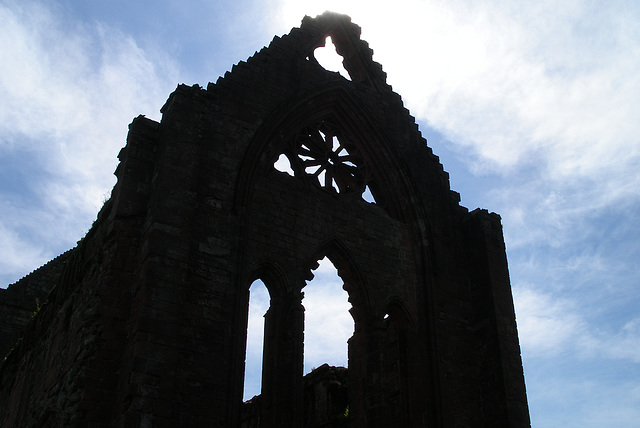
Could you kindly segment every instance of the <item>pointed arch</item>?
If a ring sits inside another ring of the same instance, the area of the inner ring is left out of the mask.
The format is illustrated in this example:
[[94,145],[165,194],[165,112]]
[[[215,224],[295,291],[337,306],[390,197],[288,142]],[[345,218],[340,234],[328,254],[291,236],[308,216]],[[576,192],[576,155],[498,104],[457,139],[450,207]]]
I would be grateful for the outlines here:
[[[379,125],[374,119],[377,115],[370,111],[351,95],[350,83],[345,81],[335,81],[300,95],[277,111],[260,127],[247,147],[236,185],[234,209],[240,211],[252,197],[253,188],[252,184],[258,175],[266,175],[274,171],[273,165],[284,151],[287,143],[303,129],[327,120],[337,125],[348,138],[358,148],[358,154],[366,165],[371,175],[369,186],[377,203],[392,217],[407,223],[424,222],[426,218],[418,201],[417,193],[408,173],[406,165],[394,146],[393,140]],[[419,231],[428,229],[418,226]]]
[[311,270],[315,270],[318,266],[318,261],[325,257],[327,257],[337,269],[338,275],[344,283],[343,288],[349,295],[349,301],[353,307],[350,310],[355,322],[361,317],[363,312],[367,312],[371,306],[371,299],[368,293],[365,277],[358,266],[346,245],[337,239],[333,239],[322,244],[312,256],[308,264],[308,269],[312,276]]
[[347,291],[343,287],[343,280],[339,276],[337,269],[328,257],[323,257],[319,263],[319,267],[313,271],[315,277],[307,283],[303,289],[304,296],[302,302],[305,311],[304,322],[304,374],[308,373],[315,367],[319,367],[324,364],[347,367],[348,363],[348,340],[353,336],[355,323],[350,311],[351,305]]
[[403,299],[397,296],[391,296],[388,300],[386,305],[385,314],[389,316],[390,320],[399,328],[416,329],[416,324],[415,316],[409,307]]
[[[302,293],[298,290],[292,290],[284,272],[275,262],[262,262],[255,268],[250,276],[252,284],[256,279],[261,279],[269,292],[270,298],[269,307],[264,316],[264,341],[262,363],[262,378],[260,419],[268,426],[297,426],[302,419],[302,386],[304,313],[301,303]],[[289,411],[283,411],[282,403],[286,403]]]
[[257,279],[251,282],[249,289],[249,294],[245,352],[243,399],[245,402],[255,396],[261,394],[264,349],[264,317],[270,305],[269,291],[262,280]]
[[282,295],[292,288],[290,287],[288,278],[284,270],[276,262],[266,261],[257,264],[257,266],[251,273],[246,284],[247,288],[251,286],[257,279],[260,279],[265,285],[271,297],[279,296]]
[[[418,132],[415,122],[403,107],[400,99],[385,82],[381,69],[377,72],[366,43],[360,41],[355,27],[342,23],[330,28],[310,29],[305,22],[296,36],[296,62],[291,64],[304,72],[305,79],[293,91],[273,100],[267,116],[258,114],[251,136],[241,140],[235,149],[243,154],[235,178],[232,212],[242,225],[238,234],[242,255],[238,261],[239,268],[265,256],[280,263],[286,270],[292,283],[283,285],[281,291],[289,300],[275,301],[270,317],[277,349],[292,349],[295,356],[301,355],[304,339],[300,325],[304,323],[297,296],[306,279],[314,278],[311,270],[324,255],[333,263],[343,281],[353,307],[350,311],[357,327],[348,342],[350,390],[350,413],[356,425],[375,414],[382,403],[370,404],[364,397],[383,394],[381,383],[370,385],[366,380],[383,374],[382,358],[388,351],[384,314],[386,297],[392,292],[407,297],[399,288],[407,287],[407,296],[415,292],[418,305],[429,305],[432,300],[428,285],[416,290],[417,284],[426,284],[434,272],[427,212],[433,210],[432,204],[423,198],[427,192],[436,193],[447,182],[441,166]],[[322,130],[318,125],[331,122],[352,145],[346,149],[351,156],[355,151],[368,172],[366,183],[375,200],[375,206],[351,197],[352,184],[348,176],[334,195],[326,189],[333,184],[328,179],[318,186],[312,183],[305,168],[290,164],[293,175],[278,171],[274,165],[286,151],[286,147],[307,128]],[[313,50],[324,43],[330,34],[353,81],[348,81],[313,64]],[[297,367],[297,360],[285,363],[274,358],[269,378],[276,386],[288,384],[282,391],[272,390],[272,397],[284,396],[285,391],[298,391],[301,381],[290,367]],[[293,409],[298,395],[293,393],[285,400],[273,401],[274,408]],[[358,212],[357,227],[350,227],[348,215],[329,216],[333,207],[340,207],[341,213]],[[386,232],[391,240],[384,250],[371,254],[366,249],[383,238]],[[418,329],[422,332],[431,330],[431,319],[422,317]],[[391,305],[392,313],[409,313],[403,305]],[[290,214],[286,219],[277,214],[284,205]],[[418,159],[427,161],[426,167],[415,169]],[[262,224],[273,227],[267,237],[262,228]],[[354,234],[355,229],[364,233],[360,238]],[[286,380],[280,379],[280,372],[288,374]],[[407,315],[406,320],[417,322],[415,317]],[[255,236],[260,236],[260,242],[251,243]],[[406,269],[396,272],[395,267],[401,265]],[[287,341],[292,332],[295,341]],[[279,241],[281,235],[287,242]]]

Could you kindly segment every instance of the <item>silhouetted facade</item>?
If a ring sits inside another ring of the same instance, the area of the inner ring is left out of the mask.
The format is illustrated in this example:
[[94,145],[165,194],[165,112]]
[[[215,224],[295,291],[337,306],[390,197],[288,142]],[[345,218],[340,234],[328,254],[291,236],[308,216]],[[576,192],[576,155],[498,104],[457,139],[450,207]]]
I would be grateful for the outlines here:
[[[0,419],[2,426],[237,427],[251,411],[262,427],[300,427],[325,420],[353,427],[529,427],[530,423],[500,216],[483,210],[468,211],[450,189],[448,175],[427,144],[399,97],[392,91],[356,25],[346,16],[329,13],[313,18],[305,17],[302,24],[205,88],[180,85],[164,105],[160,123],[139,116],[132,122],[116,173],[118,181],[88,235],[56,265],[48,284],[56,286],[40,309],[0,368]],[[303,287],[320,259],[326,256],[334,263],[349,295],[356,330],[348,342],[349,370],[325,367],[306,382],[303,377],[304,308],[301,303]],[[270,291],[270,307],[265,317],[262,395],[251,409],[242,402],[249,287],[259,277]],[[313,56],[329,35],[335,44],[351,80],[322,68]],[[5,294],[0,294],[0,310],[9,315],[14,310],[2,304]]]

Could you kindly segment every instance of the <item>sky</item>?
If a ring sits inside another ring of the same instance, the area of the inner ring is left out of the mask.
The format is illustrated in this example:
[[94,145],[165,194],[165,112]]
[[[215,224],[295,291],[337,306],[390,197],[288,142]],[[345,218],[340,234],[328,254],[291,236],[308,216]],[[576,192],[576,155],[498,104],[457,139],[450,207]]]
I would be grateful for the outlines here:
[[[502,216],[533,427],[637,427],[640,419],[640,221],[640,4],[636,1],[530,1],[452,0],[342,1],[282,0],[186,1],[0,0],[0,286],[5,287],[74,245],[87,232],[114,184],[118,150],[125,144],[127,126],[139,113],[160,121],[159,109],[178,83],[207,85],[270,42],[274,35],[285,35],[307,15],[314,16],[328,9],[350,15],[374,51],[374,60],[379,62],[451,178],[451,186],[469,209],[486,208]],[[346,338],[333,342],[320,334],[329,319],[347,338],[353,328],[339,278],[329,263],[321,263],[315,279],[305,286],[307,315],[305,370],[325,362],[345,364]],[[252,319],[260,320],[260,283],[252,289]],[[246,389],[255,388],[255,375],[249,376]],[[327,314],[327,307],[339,308],[340,316]],[[319,351],[333,349],[331,356]]]

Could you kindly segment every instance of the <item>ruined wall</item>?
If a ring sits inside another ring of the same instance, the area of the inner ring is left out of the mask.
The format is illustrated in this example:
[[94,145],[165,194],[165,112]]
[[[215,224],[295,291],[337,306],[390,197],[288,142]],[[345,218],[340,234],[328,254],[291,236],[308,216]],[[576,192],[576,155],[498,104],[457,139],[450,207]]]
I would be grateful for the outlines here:
[[[332,367],[327,364],[323,364],[304,376],[303,387],[303,420],[301,428],[339,428],[348,426],[349,407],[348,396],[348,369],[344,367]],[[262,400],[259,394],[243,404],[241,423],[241,428],[256,428],[261,427]]]
[[5,289],[0,289],[0,359],[4,357],[13,347],[24,331],[28,323],[46,300],[50,291],[56,284],[64,266],[65,261],[69,258],[73,250],[69,250],[55,258]]
[[[48,301],[29,326],[22,341],[0,368],[0,418],[6,427],[61,423],[66,426],[240,426],[249,287],[256,278],[263,279],[272,299],[265,321],[263,388],[259,412],[262,427],[299,427],[303,424],[305,387],[302,375],[304,312],[301,302],[303,288],[319,258],[330,257],[349,295],[356,327],[349,343],[349,427],[530,426],[502,233],[498,215],[479,210],[469,213],[449,186],[448,175],[419,132],[400,98],[386,83],[383,71],[349,17],[328,13],[303,23],[206,88],[179,86],[164,105],[160,124],[140,116],[131,125],[126,147],[119,153],[118,182],[94,225],[67,263]],[[322,69],[312,54],[330,34],[352,80]],[[292,172],[278,171],[273,164],[283,155],[289,159]],[[341,160],[331,142],[335,136],[350,156]],[[324,179],[307,168],[310,161],[325,168]],[[363,189],[370,188],[375,204],[362,199]]]

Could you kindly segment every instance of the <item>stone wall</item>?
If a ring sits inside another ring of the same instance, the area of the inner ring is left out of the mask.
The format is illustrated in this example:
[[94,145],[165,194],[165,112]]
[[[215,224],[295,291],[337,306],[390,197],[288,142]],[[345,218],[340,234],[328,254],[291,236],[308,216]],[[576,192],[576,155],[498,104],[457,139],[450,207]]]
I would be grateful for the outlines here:
[[[348,369],[344,367],[334,367],[324,364],[304,376],[303,394],[304,398],[303,421],[302,428],[339,428],[348,426],[349,407],[348,396]],[[261,396],[257,395],[243,404],[241,428],[256,428],[261,427],[262,403]]]

